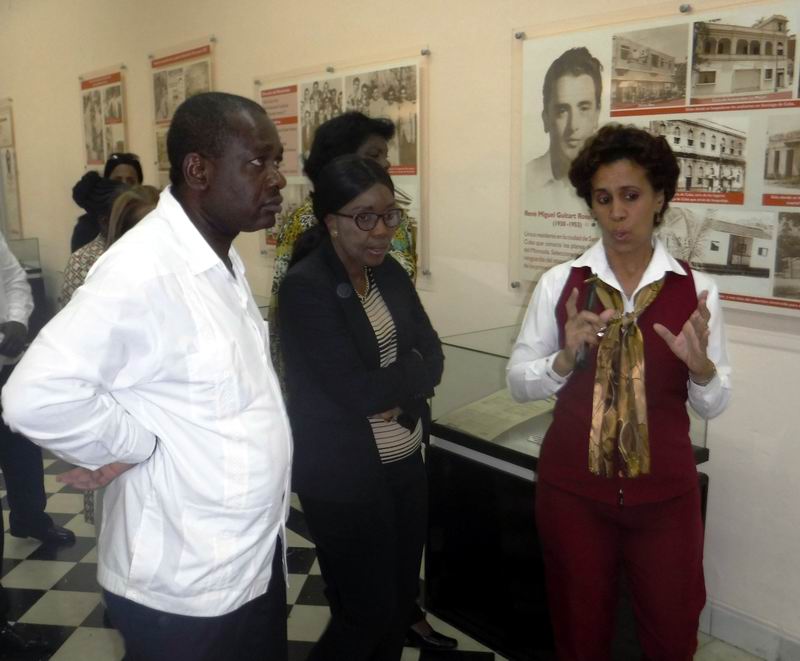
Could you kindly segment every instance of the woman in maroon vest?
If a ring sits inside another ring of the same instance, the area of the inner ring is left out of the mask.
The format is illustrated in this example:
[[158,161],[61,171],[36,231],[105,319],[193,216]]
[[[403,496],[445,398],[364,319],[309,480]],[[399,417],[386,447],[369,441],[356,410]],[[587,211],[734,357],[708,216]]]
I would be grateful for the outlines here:
[[666,140],[635,128],[608,124],[587,143],[570,168],[570,181],[589,206],[602,238],[578,258],[548,270],[537,284],[508,367],[508,385],[516,401],[530,401],[558,394],[553,421],[543,444],[539,460],[536,516],[545,562],[549,599],[559,660],[610,659],[620,567],[624,570],[632,595],[640,640],[646,659],[679,661],[691,659],[697,644],[698,618],[705,602],[702,556],[703,537],[697,475],[691,447],[686,402],[705,419],[716,416],[726,407],[730,394],[730,376],[718,290],[712,278],[673,258],[654,234],[674,194],[680,167]]

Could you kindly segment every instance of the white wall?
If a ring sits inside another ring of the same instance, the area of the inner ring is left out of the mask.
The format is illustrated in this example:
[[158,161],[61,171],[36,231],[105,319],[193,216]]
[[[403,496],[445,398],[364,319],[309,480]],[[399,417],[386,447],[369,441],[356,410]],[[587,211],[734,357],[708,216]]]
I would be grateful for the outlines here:
[[[430,47],[429,175],[431,272],[422,297],[438,329],[444,335],[518,322],[528,292],[516,292],[507,286],[512,149],[513,29],[552,24],[558,31],[607,9],[619,20],[659,11],[677,11],[677,1],[655,6],[643,0],[612,0],[599,6],[595,0],[404,0],[273,1],[147,0],[0,0],[0,95],[14,98],[24,234],[39,237],[50,294],[67,259],[70,234],[78,212],[69,191],[82,172],[82,143],[78,75],[121,62],[126,65],[131,150],[143,156],[147,181],[155,181],[151,91],[147,53],[211,34],[217,36],[216,77],[218,89],[252,96],[252,78],[332,62],[358,62]],[[800,641],[800,514],[800,400],[797,383],[800,372],[800,321],[734,311],[729,314],[736,392],[731,410],[710,425],[711,483],[706,557],[711,601]],[[239,241],[255,293],[268,293],[271,266],[259,253],[254,236]],[[698,11],[725,0],[692,3]]]

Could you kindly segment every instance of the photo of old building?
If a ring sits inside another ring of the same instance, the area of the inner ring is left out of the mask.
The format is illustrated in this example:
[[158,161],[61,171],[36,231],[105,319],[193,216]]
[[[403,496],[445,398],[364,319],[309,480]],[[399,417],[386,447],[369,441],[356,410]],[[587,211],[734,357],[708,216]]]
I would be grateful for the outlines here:
[[694,24],[694,36],[691,93],[693,103],[713,101],[717,97],[743,97],[765,95],[769,98],[790,98],[794,73],[793,68],[795,44],[795,36],[789,33],[789,22],[785,16],[776,14],[757,20],[751,25],[733,25],[720,22],[699,22]]
[[769,277],[774,257],[774,245],[773,236],[769,229],[758,225],[749,226],[716,219],[711,220],[704,257],[703,270],[714,273],[745,275],[752,277]]
[[766,152],[764,177],[766,182],[775,186],[796,189],[800,189],[800,120],[791,120],[798,127],[794,130],[773,133],[771,130],[768,135],[768,142]]
[[681,119],[671,120],[656,120],[649,123],[647,128],[651,133],[664,136],[668,141],[678,160],[681,170],[677,192],[688,191],[736,192],[744,189],[746,165],[746,134],[743,130],[702,119]]
[[663,224],[659,229],[659,236],[674,257],[688,261],[696,268],[723,278],[721,285],[725,278],[749,278],[751,284],[744,288],[755,294],[765,286],[764,280],[770,278],[776,257],[775,237],[776,231],[774,214],[761,212],[745,212],[711,209],[698,213],[684,207],[673,207],[668,210]]
[[800,213],[780,213],[779,218],[779,224],[776,255],[774,285],[773,295],[777,297],[800,299]]
[[613,109],[648,106],[684,105],[685,100],[687,67],[686,60],[688,33],[685,26],[669,26],[671,27],[617,34],[612,37],[612,73],[611,96]]

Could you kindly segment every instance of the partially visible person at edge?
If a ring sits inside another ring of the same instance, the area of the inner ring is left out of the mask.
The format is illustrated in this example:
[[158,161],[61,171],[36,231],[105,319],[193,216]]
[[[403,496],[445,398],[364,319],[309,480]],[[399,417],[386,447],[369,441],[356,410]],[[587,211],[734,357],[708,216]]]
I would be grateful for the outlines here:
[[608,124],[589,140],[570,167],[569,178],[600,227],[601,239],[578,258],[552,268],[543,275],[534,292],[508,366],[507,378],[512,397],[521,402],[557,395],[553,421],[545,437],[539,461],[536,513],[558,659],[565,661],[610,659],[619,570],[624,570],[632,597],[644,658],[689,661],[696,650],[699,616],[706,599],[702,564],[703,534],[698,478],[689,433],[687,403],[704,419],[722,413],[730,398],[730,369],[718,289],[712,278],[673,258],[654,234],[676,190],[679,166],[666,140],[636,128]]
[[[77,288],[83,284],[89,271],[102,253],[138,222],[157,205],[159,194],[155,187],[143,185],[127,189],[123,186],[113,202],[108,220],[101,221],[101,231],[96,239],[74,252],[70,257],[65,268],[61,293],[58,300],[61,309],[69,302]],[[84,517],[87,523],[96,525],[96,534],[98,538],[101,519],[100,512],[101,500],[95,497],[94,489],[84,492]],[[100,218],[105,218],[108,214],[103,213]]]
[[386,258],[392,236],[404,217],[394,198],[394,186],[387,172],[375,161],[351,154],[332,160],[314,177],[313,210],[320,223],[297,239],[291,266],[280,289],[278,310],[288,392],[288,407],[296,449],[293,467],[293,489],[297,492],[315,545],[331,609],[331,621],[309,655],[309,661],[399,661],[409,624],[420,616],[416,602],[421,556],[426,534],[427,490],[421,446],[430,419],[427,401],[442,376],[444,358],[441,345],[408,276],[395,260]]
[[233,242],[240,232],[260,232],[275,224],[286,182],[279,169],[283,151],[276,128],[260,105],[244,97],[215,92],[193,95],[178,106],[166,135],[172,185],[161,193],[156,209],[101,257],[71,301],[40,333],[1,393],[5,419],[14,428],[78,467],[59,476],[60,481],[83,489],[106,486],[97,573],[111,623],[121,632],[128,661],[196,661],[284,659],[288,656],[284,544],[290,492],[291,432],[280,389],[269,360],[266,330]]
[[[313,185],[323,168],[335,158],[348,154],[354,154],[373,160],[386,170],[390,167],[388,156],[389,143],[395,136],[395,126],[390,120],[383,118],[371,118],[360,112],[351,111],[343,114],[319,126],[315,134],[309,155],[304,164],[304,172]],[[280,229],[278,233],[270,302],[269,319],[270,346],[273,365],[283,385],[284,381],[278,311],[278,292],[288,269],[295,243],[302,233],[318,224],[309,196]],[[416,244],[412,218],[404,211],[404,222],[397,226],[391,241],[389,255],[397,261],[414,282],[417,268]],[[457,647],[457,641],[432,629],[421,609],[416,608],[408,633],[408,644],[430,649],[451,649]],[[395,198],[401,207],[411,201],[395,188]]]
[[[370,118],[359,112],[347,112],[320,125],[314,135],[309,155],[304,164],[304,172],[313,185],[321,170],[333,159],[344,154],[356,154],[374,160],[387,170],[390,164],[387,158],[389,141],[395,136],[395,128],[391,120]],[[278,290],[286,274],[296,240],[304,232],[317,224],[310,197],[286,220],[278,232],[269,311],[270,342],[273,365],[282,379],[280,347],[280,338],[277,327]],[[413,230],[410,218],[397,227],[392,240],[390,255],[402,265],[413,280],[416,273],[416,256]]]
[[121,193],[130,187],[126,183],[102,177],[94,170],[87,171],[73,188],[73,199],[97,223],[98,233],[92,240],[72,252],[65,268],[61,291],[58,298],[59,309],[64,307],[76,289],[84,282],[86,275],[92,266],[108,247],[108,234],[109,220],[114,202]]
[[[117,182],[131,186],[141,184],[143,180],[143,172],[137,155],[130,153],[112,153],[106,162],[102,178],[112,182]],[[96,238],[101,233],[103,218],[98,215],[93,207],[85,207],[76,196],[75,189],[73,189],[73,200],[87,212],[78,219],[73,231],[70,249],[73,253]],[[88,175],[95,171],[89,171]],[[99,174],[94,173],[99,178]]]
[[[42,542],[42,550],[52,553],[55,546],[75,543],[75,537],[73,532],[56,525],[45,511],[47,500],[45,491],[42,457],[40,449],[23,436],[15,433],[0,420],[0,460],[6,493],[0,504],[0,560],[4,557],[5,522],[2,501],[6,501],[10,508],[9,517],[11,534],[18,537],[34,537]],[[0,388],[5,384],[25,347],[28,336],[28,320],[34,308],[33,296],[25,271],[11,251],[2,233],[0,233]],[[0,583],[0,657],[5,658],[49,658],[49,645],[40,638],[29,639],[8,620],[17,618],[12,616],[12,599]],[[27,653],[20,657],[10,655],[15,652]],[[35,651],[41,656],[32,656]]]

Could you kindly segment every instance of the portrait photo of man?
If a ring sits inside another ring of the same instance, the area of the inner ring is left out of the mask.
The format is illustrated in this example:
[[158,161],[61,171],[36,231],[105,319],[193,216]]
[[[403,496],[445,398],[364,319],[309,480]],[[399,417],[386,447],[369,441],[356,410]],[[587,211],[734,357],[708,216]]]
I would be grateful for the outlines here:
[[543,108],[541,114],[543,129],[549,140],[549,147],[545,152],[526,164],[526,210],[542,209],[563,210],[585,210],[585,204],[576,196],[568,178],[569,167],[585,142],[596,131],[601,108],[602,82],[601,76],[602,65],[585,46],[568,49],[552,62],[545,74],[542,90]]

